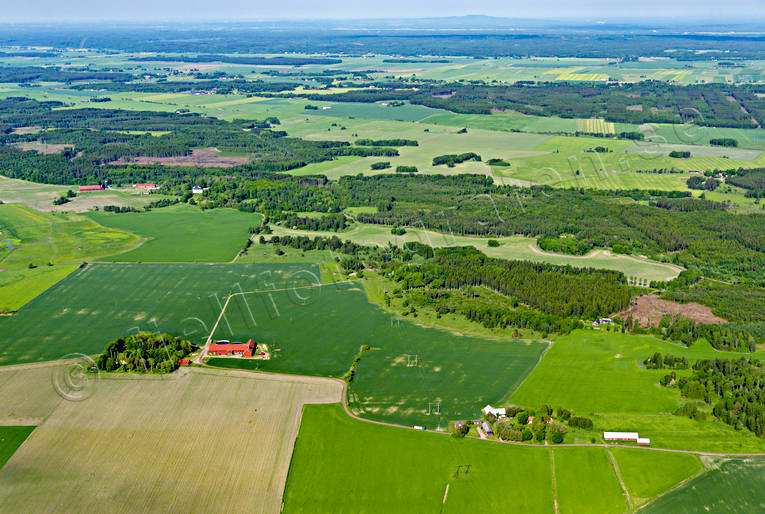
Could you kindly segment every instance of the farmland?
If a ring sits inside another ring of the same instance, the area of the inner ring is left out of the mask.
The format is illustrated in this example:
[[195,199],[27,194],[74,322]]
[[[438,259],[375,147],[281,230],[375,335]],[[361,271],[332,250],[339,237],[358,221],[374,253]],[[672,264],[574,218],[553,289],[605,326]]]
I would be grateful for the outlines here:
[[[98,382],[92,396],[83,402],[61,402],[0,471],[0,511],[81,511],[104,509],[115,511],[170,511],[213,510],[279,512],[294,439],[297,434],[302,406],[307,403],[335,402],[339,400],[342,385],[317,379],[269,377],[202,370],[186,370],[165,379],[130,377],[105,377]],[[26,385],[41,388],[56,397],[47,374],[45,381]],[[82,465],[82,456],[87,454],[87,466]]]
[[[24,363],[56,359],[73,352],[91,354],[100,352],[106,343],[129,332],[156,331],[183,334],[194,343],[203,342],[218,315],[228,293],[234,291],[249,291],[281,288],[289,274],[302,271],[311,277],[318,276],[317,266],[309,264],[258,265],[254,264],[114,264],[100,263],[81,268],[26,305],[13,317],[0,317],[0,365]],[[136,283],[141,285],[141,293],[136,293]]]
[[[546,345],[536,342],[506,340],[494,341],[419,326],[391,315],[369,303],[363,291],[352,283],[338,283],[309,289],[249,294],[233,299],[228,308],[232,314],[214,337],[239,340],[253,337],[274,349],[274,358],[267,361],[245,361],[238,359],[214,358],[209,361],[209,365],[229,367],[256,367],[260,370],[339,377],[345,373],[362,345],[368,345],[372,350],[363,353],[350,389],[350,407],[358,414],[366,418],[405,425],[422,425],[444,429],[449,420],[477,415],[481,406],[492,401],[499,401],[517,387],[533,367]],[[239,316],[237,312],[252,312],[252,322],[248,316]],[[352,324],[344,322],[349,316],[356,321]],[[472,378],[480,375],[484,377],[480,382]]]
[[103,256],[131,248],[138,243],[138,237],[119,230],[107,229],[85,217],[63,213],[43,213],[20,204],[2,204],[0,208],[0,290],[0,310],[14,311],[73,271],[84,260]]
[[0,470],[34,429],[36,427],[26,426],[0,426]]
[[750,459],[732,459],[716,463],[712,469],[659,498],[644,508],[641,512],[654,513],[669,512],[686,513],[703,511],[724,512],[759,512],[765,507],[765,494],[762,488],[753,484],[761,483],[765,468],[765,458],[752,458]]
[[220,209],[204,211],[189,205],[178,205],[147,212],[114,214],[102,212],[92,212],[87,214],[91,219],[102,225],[138,235],[145,241],[142,245],[128,252],[108,257],[101,260],[116,262],[227,262],[233,260],[239,250],[247,239],[249,227],[258,226],[262,219],[262,215],[246,213],[229,209]]
[[[472,508],[479,497],[485,509],[501,509],[511,497],[514,507],[524,512],[555,512],[554,500],[560,512],[581,512],[597,505],[599,512],[623,512],[629,506],[604,448],[569,448],[527,447],[488,443],[474,439],[459,440],[441,435],[363,423],[346,417],[339,405],[306,406],[291,465],[285,497],[285,512],[399,512],[405,510],[457,512]],[[656,472],[663,464],[672,466],[672,474],[653,483],[652,493],[659,494],[699,471],[698,458],[693,456],[667,457],[656,452],[640,452],[647,454],[640,459],[638,473]],[[625,480],[630,489],[645,491],[631,476]],[[556,482],[553,488],[553,468]]]

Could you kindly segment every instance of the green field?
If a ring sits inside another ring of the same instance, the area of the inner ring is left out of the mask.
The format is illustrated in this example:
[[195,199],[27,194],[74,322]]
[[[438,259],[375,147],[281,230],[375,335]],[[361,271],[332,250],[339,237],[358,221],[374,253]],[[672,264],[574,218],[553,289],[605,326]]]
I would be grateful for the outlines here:
[[12,311],[16,310],[66,276],[85,260],[101,257],[123,251],[135,246],[140,239],[123,231],[104,227],[85,217],[73,214],[40,212],[20,204],[1,204],[0,209],[0,310]]
[[[373,350],[363,354],[350,389],[350,406],[356,413],[366,418],[406,425],[424,425],[432,429],[445,429],[449,420],[476,416],[486,403],[499,401],[515,389],[534,366],[545,347],[542,343],[508,340],[494,341],[420,326],[392,315],[369,303],[364,292],[354,283],[339,283],[303,290],[247,295],[232,300],[227,310],[233,313],[226,326],[220,325],[215,338],[253,339],[268,343],[274,350],[272,360],[260,361],[224,358],[210,359],[209,364],[217,366],[251,368],[296,374],[340,377],[345,373],[362,345],[369,345]],[[235,313],[247,310],[247,304],[253,313],[254,325]],[[304,296],[303,305],[295,294]]]
[[101,212],[89,212],[88,216],[100,224],[136,234],[145,240],[141,246],[128,252],[109,257],[103,260],[117,262],[229,262],[234,258],[249,236],[248,227],[260,225],[263,217],[258,214],[246,213],[231,209],[217,209],[204,211],[189,205],[178,205],[146,212],[117,214]]
[[0,468],[2,468],[5,464],[21,445],[36,427],[32,426],[0,426]]
[[[127,333],[142,331],[157,331],[183,335],[196,343],[203,343],[219,314],[226,297],[230,292],[281,288],[290,273],[302,272],[312,277],[319,274],[317,265],[305,264],[258,265],[254,264],[104,264],[91,265],[78,270],[30,302],[11,317],[0,317],[0,365],[24,363],[56,359],[73,352],[92,354],[99,353],[108,342]],[[252,322],[244,310],[238,312],[233,305],[228,318],[238,316],[248,323]],[[220,327],[221,332],[227,326],[224,322]]]
[[762,486],[765,475],[765,458],[749,458],[747,459],[735,459],[718,463],[717,467],[697,477],[646,506],[641,512],[653,513],[732,512],[763,512],[765,508],[765,490]]
[[[399,246],[411,241],[415,241],[435,247],[458,246],[474,246],[488,256],[510,260],[514,259],[547,262],[552,264],[611,269],[623,272],[626,276],[643,278],[649,280],[669,280],[677,276],[682,269],[673,265],[622,255],[614,254],[605,250],[596,250],[585,256],[575,256],[543,252],[538,248],[535,238],[516,236],[493,238],[500,242],[500,247],[488,247],[489,238],[464,236],[448,234],[422,229],[408,227],[406,234],[399,236],[391,234],[391,227],[380,225],[356,223],[349,229],[339,233],[314,231],[295,230],[276,225],[272,225],[274,235],[307,236],[311,237],[320,236],[330,237],[336,235],[342,239],[365,245],[374,245],[386,247],[389,243]],[[254,244],[250,250],[260,247]],[[266,252],[271,253],[270,245]]]
[[626,487],[634,504],[640,504],[670,489],[683,480],[702,472],[704,468],[698,456],[689,454],[648,451],[630,448],[613,448],[609,450],[614,458]]
[[[602,448],[532,447],[491,443],[470,438],[458,440],[448,436],[359,422],[347,416],[340,405],[305,406],[300,430],[293,455],[284,498],[284,512],[462,512],[479,508],[489,511],[504,511],[510,507],[517,512],[555,512],[554,501],[557,500],[558,512],[625,512],[628,505],[606,450]],[[635,473],[649,472],[660,476],[652,480],[651,490],[659,494],[697,472],[700,466],[696,457],[682,455],[678,458],[667,458],[657,452],[634,450],[647,455],[635,462],[624,462],[621,467],[636,465]],[[628,489],[637,483],[631,476],[625,479]],[[665,475],[663,465],[672,466]]]

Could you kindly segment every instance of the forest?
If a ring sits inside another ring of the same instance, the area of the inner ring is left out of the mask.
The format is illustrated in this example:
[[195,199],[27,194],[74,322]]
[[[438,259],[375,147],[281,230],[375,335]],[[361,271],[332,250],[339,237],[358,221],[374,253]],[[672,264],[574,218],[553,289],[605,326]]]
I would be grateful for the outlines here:
[[103,353],[95,360],[99,370],[108,371],[120,371],[136,373],[170,373],[179,366],[179,360],[187,356],[194,348],[190,342],[169,334],[162,334],[143,332],[122,338],[118,338],[108,344]]

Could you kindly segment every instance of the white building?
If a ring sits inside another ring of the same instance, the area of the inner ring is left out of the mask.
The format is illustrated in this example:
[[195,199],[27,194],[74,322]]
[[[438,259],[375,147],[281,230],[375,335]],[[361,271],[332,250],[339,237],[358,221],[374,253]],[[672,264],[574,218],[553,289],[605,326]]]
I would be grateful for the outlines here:
[[203,192],[203,188],[198,186],[193,186],[192,189],[192,193],[195,194],[200,194]]
[[506,416],[506,409],[504,408],[494,408],[490,405],[488,405],[482,409],[482,412],[486,415],[491,414],[498,418]]
[[637,442],[639,438],[639,434],[635,432],[604,432],[604,439],[607,441],[633,441]]

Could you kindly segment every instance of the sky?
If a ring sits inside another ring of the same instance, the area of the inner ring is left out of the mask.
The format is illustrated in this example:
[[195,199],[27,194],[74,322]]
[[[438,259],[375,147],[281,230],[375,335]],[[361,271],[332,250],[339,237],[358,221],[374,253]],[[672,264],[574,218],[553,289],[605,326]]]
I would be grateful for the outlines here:
[[516,18],[551,19],[582,19],[596,21],[611,21],[635,18],[661,18],[753,21],[757,19],[765,20],[765,0],[640,0],[636,1],[592,0],[477,0],[469,2],[462,0],[386,0],[382,2],[372,2],[361,0],[227,0],[139,0],[121,1],[99,0],[2,0],[2,14],[0,22],[22,21],[127,20],[161,21],[166,20],[228,20],[344,18],[410,18],[452,16],[475,14]]

